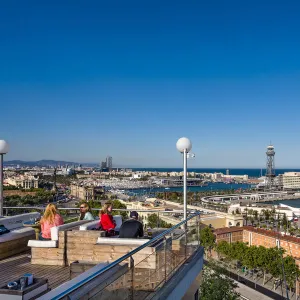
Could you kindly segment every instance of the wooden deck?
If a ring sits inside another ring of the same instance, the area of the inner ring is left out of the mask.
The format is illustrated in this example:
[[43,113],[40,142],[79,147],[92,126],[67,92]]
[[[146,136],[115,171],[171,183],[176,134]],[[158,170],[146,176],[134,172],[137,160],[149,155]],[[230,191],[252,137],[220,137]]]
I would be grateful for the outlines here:
[[6,259],[0,260],[0,286],[4,286],[10,281],[16,280],[21,276],[26,273],[30,273],[39,278],[48,278],[49,286],[52,290],[56,287],[69,280],[70,274],[70,267],[53,266],[35,265],[31,265],[30,260],[30,252],[20,254]]

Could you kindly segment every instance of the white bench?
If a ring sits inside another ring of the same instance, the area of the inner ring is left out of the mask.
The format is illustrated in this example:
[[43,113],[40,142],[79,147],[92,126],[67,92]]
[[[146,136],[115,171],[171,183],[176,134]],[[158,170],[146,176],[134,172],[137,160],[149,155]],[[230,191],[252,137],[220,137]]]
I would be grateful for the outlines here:
[[97,241],[97,244],[106,245],[123,245],[136,246],[140,246],[144,244],[150,240],[147,239],[139,239],[121,238],[114,238],[108,237],[110,238],[104,237],[99,237]]
[[[87,230],[98,229],[100,226],[100,220],[98,219],[99,220],[95,220],[82,225],[79,228],[79,230]],[[113,216],[114,221],[116,222],[116,226],[115,231],[119,231],[122,224],[122,216],[120,215],[115,215],[117,216]]]
[[40,218],[40,214],[36,212],[32,213],[28,213],[9,217],[1,218],[0,220],[0,224],[4,225],[4,226],[11,231],[0,236],[0,259],[2,259],[28,250],[27,244],[29,240],[35,237],[35,231],[31,228],[27,228],[23,227],[23,222],[29,221],[33,218]]
[[36,218],[40,218],[40,213],[36,212],[31,213],[21,214],[20,215],[5,217],[0,219],[0,224],[5,226],[7,229],[12,230],[18,228],[22,228],[23,226],[23,222],[30,221],[31,217],[32,219]]
[[29,240],[28,242],[28,246],[30,247],[43,248],[54,248],[58,246],[59,237],[59,233],[60,231],[64,231],[70,229],[74,227],[81,226],[88,222],[85,220],[79,220],[81,221],[70,222],[72,223],[65,224],[58,226],[53,227],[49,230],[51,230],[51,240],[44,240],[46,241],[40,240]]
[[28,240],[28,246],[31,247],[31,264],[54,265],[65,266],[66,262],[65,249],[66,241],[66,237],[65,233],[70,229],[77,228],[82,225],[89,221],[83,220],[82,220],[54,227],[51,228],[51,240],[42,241],[38,240]]

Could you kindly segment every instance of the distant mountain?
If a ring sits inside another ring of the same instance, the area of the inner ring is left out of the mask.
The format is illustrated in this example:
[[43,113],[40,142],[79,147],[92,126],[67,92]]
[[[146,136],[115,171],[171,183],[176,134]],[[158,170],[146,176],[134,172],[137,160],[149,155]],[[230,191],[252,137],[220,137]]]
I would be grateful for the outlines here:
[[94,163],[83,163],[73,162],[63,161],[49,160],[29,161],[16,160],[13,160],[9,161],[4,161],[4,165],[7,166],[14,166],[19,165],[24,167],[25,166],[31,167],[35,166],[44,167],[51,166],[55,166],[59,165],[66,166],[66,165],[71,166],[76,165],[77,167],[80,163],[83,166],[95,166],[98,164]]

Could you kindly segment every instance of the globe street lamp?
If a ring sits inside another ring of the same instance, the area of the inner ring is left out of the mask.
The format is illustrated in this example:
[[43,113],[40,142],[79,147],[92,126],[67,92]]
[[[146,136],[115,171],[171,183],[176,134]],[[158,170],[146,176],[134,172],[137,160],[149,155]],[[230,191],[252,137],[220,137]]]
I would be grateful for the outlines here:
[[3,140],[0,140],[0,216],[3,216],[3,155],[9,152],[9,146],[7,142]]
[[176,144],[177,150],[182,153],[183,153],[183,168],[184,176],[183,185],[184,205],[184,220],[188,219],[187,218],[187,156],[188,152],[192,149],[192,145],[191,141],[187,138],[185,137],[183,137],[179,139]]

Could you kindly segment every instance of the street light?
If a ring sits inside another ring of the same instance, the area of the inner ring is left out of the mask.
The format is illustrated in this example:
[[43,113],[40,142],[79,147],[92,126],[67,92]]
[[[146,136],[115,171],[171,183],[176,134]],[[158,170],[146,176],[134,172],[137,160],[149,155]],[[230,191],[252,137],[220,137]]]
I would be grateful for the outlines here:
[[3,155],[9,152],[9,146],[7,142],[3,140],[0,140],[0,216],[3,216]]
[[191,141],[187,138],[185,137],[183,137],[179,139],[176,144],[177,150],[182,153],[183,153],[183,159],[184,177],[183,186],[184,204],[184,220],[188,219],[187,218],[187,153],[192,149],[192,145]]

